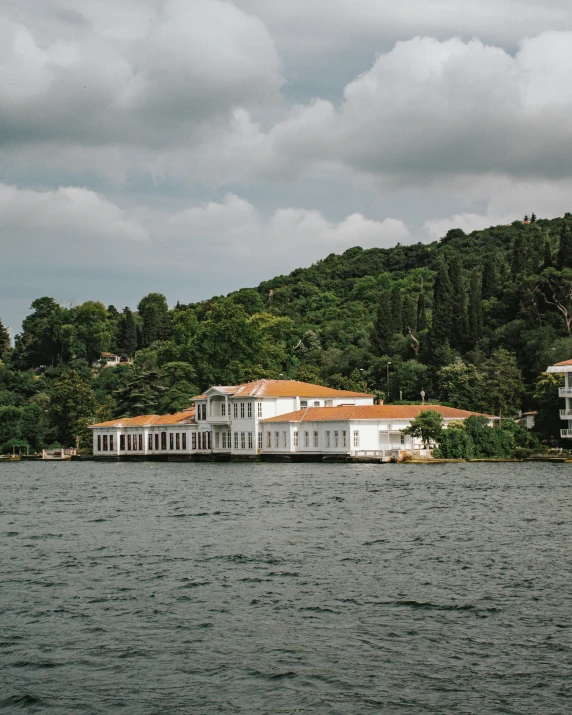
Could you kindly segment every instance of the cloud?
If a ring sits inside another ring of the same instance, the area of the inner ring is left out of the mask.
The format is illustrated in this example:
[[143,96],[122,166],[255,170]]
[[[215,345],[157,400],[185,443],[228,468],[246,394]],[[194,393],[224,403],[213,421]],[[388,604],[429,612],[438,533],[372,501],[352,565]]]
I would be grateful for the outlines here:
[[147,231],[116,205],[89,189],[77,187],[61,187],[54,191],[38,191],[0,184],[0,232],[5,236],[19,235],[23,237],[40,234],[53,237],[63,234],[84,242],[95,238],[141,240],[147,238]]

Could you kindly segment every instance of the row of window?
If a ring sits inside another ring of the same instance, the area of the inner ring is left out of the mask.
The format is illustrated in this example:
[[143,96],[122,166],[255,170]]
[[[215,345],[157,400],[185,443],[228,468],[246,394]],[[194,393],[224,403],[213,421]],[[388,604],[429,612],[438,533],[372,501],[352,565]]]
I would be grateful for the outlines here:
[[[170,451],[187,450],[187,433],[173,433],[162,432],[148,434],[148,451]],[[120,435],[119,440],[119,451],[143,451],[143,433],[136,435]],[[200,432],[191,434],[192,444],[192,449],[207,450],[211,449],[211,432]],[[97,435],[97,450],[105,452],[114,450],[114,435]]]
[[[325,447],[330,448],[332,447],[337,448],[342,447],[347,449],[348,443],[347,430],[325,431]],[[288,448],[287,431],[282,432],[277,431],[266,433],[266,448]],[[311,434],[309,431],[303,431],[303,447],[308,448],[311,446],[315,448],[319,448],[319,432],[314,430]],[[296,430],[293,431],[293,445],[295,448],[300,446],[300,433]],[[353,431],[353,446],[358,448],[360,443],[359,430]]]
[[[233,416],[235,419],[242,418],[252,418],[253,414],[253,402],[232,402]],[[207,407],[206,403],[199,403],[197,406],[197,420],[207,420]],[[220,402],[220,415],[226,418],[226,402]],[[257,402],[257,417],[262,418],[262,402]],[[230,405],[229,407],[229,417],[230,415]]]

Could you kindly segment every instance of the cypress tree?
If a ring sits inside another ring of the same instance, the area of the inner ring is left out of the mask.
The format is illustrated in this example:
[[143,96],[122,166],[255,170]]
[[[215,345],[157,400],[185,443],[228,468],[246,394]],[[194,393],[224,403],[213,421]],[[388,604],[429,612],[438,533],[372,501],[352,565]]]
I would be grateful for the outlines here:
[[391,331],[393,333],[401,333],[402,329],[402,307],[403,303],[400,289],[398,285],[394,285],[391,291],[390,296]]
[[10,335],[8,331],[4,326],[0,318],[0,360],[2,359],[9,348],[11,344]]
[[447,266],[444,260],[440,260],[434,284],[434,292],[432,322],[431,333],[431,341],[437,346],[438,344],[451,343],[450,339],[452,332],[456,329],[454,324],[453,297],[453,290],[450,279]]
[[126,306],[120,318],[118,342],[119,350],[123,353],[129,356],[133,356],[137,348],[137,328],[134,316],[131,310]]
[[451,285],[451,311],[452,319],[451,330],[449,334],[449,340],[452,348],[462,349],[466,341],[468,328],[467,309],[467,297],[462,275],[461,266],[459,258],[455,255],[449,261],[448,269]]
[[414,297],[410,295],[406,295],[403,300],[402,307],[402,324],[401,333],[407,334],[409,330],[416,331],[417,327],[417,302]]
[[482,299],[481,284],[481,278],[479,270],[474,268],[471,277],[469,292],[468,311],[468,338],[472,348],[482,336],[483,326]]
[[387,291],[382,296],[376,319],[373,327],[371,339],[372,346],[374,353],[378,356],[388,355],[390,351],[390,340],[393,333],[393,322],[390,310],[391,300],[390,295]]
[[425,303],[425,297],[423,287],[420,293],[418,298],[417,309],[417,329],[421,331],[427,329],[427,319]]
[[488,299],[493,297],[497,297],[500,291],[500,278],[498,264],[496,258],[490,255],[485,258],[483,270],[482,283],[482,295],[483,299]]
[[569,226],[565,226],[561,232],[559,244],[559,248],[557,258],[557,267],[561,270],[564,268],[568,268],[572,267],[572,235]]
[[527,237],[520,233],[515,239],[513,247],[511,266],[512,279],[515,280],[526,271],[528,259],[528,253],[529,255]]
[[552,252],[549,238],[546,236],[544,240],[543,255],[543,268],[548,268],[553,266]]

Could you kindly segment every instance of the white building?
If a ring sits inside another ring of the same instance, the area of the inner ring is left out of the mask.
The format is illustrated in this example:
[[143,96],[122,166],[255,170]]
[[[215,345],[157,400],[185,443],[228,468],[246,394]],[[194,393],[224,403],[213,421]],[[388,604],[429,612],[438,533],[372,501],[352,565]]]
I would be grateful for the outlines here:
[[154,415],[120,419],[92,425],[94,454],[99,456],[193,454],[211,454],[252,457],[263,451],[261,424],[262,420],[301,409],[344,405],[361,406],[373,405],[373,395],[330,388],[293,380],[259,380],[236,386],[217,386],[209,388],[204,394],[193,399],[194,409],[173,415],[158,416]]
[[267,419],[262,422],[263,453],[277,455],[293,454],[367,457],[398,457],[404,452],[413,452],[418,455],[425,453],[420,439],[411,437],[403,432],[422,411],[435,410],[443,417],[444,429],[452,421],[464,420],[477,413],[431,404],[419,405],[398,405],[340,406],[329,408],[316,408],[310,407]]
[[563,427],[560,432],[562,438],[572,438],[572,360],[568,360],[549,367],[546,372],[551,373],[562,374],[564,377],[564,387],[559,388],[559,396],[565,400],[565,404],[564,409],[560,409],[560,417],[563,421]]

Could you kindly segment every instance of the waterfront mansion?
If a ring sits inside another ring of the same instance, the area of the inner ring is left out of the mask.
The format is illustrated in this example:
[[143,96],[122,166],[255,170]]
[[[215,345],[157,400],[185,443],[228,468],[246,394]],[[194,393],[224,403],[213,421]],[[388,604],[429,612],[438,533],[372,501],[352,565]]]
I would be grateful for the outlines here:
[[268,380],[264,379],[236,386],[214,386],[192,400],[192,408],[172,415],[150,415],[119,419],[92,425],[94,455],[111,457],[124,456],[182,458],[193,455],[215,455],[235,457],[254,457],[261,454],[319,456],[399,456],[401,452],[410,450],[419,452],[422,448],[421,442],[406,435],[402,432],[422,410],[436,410],[442,415],[445,427],[452,420],[462,420],[476,413],[435,405],[374,405],[374,395],[330,388],[293,380]]
[[564,386],[559,388],[559,397],[564,398],[564,408],[560,410],[560,419],[563,420],[565,425],[560,431],[561,438],[572,438],[572,360],[567,360],[548,367],[547,372],[559,374],[563,375],[564,381]]

